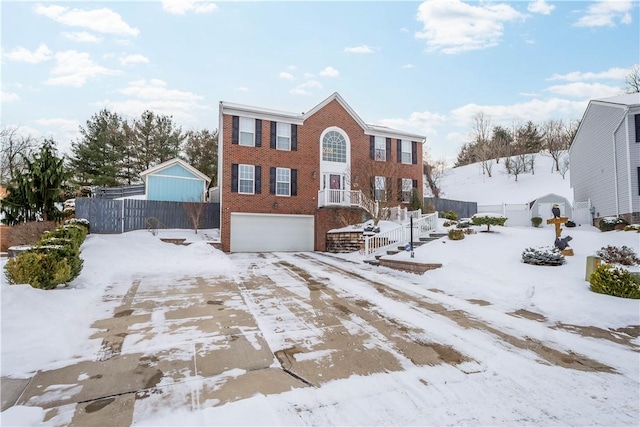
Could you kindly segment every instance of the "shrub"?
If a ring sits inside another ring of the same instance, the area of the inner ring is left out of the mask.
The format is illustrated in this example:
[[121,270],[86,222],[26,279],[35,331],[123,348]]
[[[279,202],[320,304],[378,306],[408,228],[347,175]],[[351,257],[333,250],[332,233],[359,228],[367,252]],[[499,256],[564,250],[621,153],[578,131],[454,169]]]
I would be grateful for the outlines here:
[[471,219],[467,218],[463,218],[458,221],[457,228],[469,228],[471,225],[472,224]]
[[65,221],[64,225],[76,225],[84,228],[86,232],[86,234],[90,234],[90,223],[87,219],[81,218],[73,218]]
[[65,225],[45,234],[43,239],[58,238],[69,239],[71,242],[73,247],[79,248],[84,241],[86,234],[86,228],[82,226],[74,224]]
[[542,247],[540,248],[528,248],[523,251],[522,255],[522,259],[524,263],[536,265],[540,265],[557,266],[565,264],[565,258],[556,247]]
[[5,273],[8,283],[13,284],[28,284],[35,288],[44,289],[54,289],[59,285],[68,282],[71,272],[71,268],[68,264],[66,259],[59,260],[47,253],[40,253],[36,251],[29,251],[21,254],[8,260],[5,266]]
[[53,230],[57,227],[56,223],[52,221],[32,221],[28,222],[20,223],[10,227],[6,232],[6,247],[26,245],[32,245],[38,242],[42,237],[43,233]]
[[592,274],[589,279],[590,285],[590,289],[594,292],[618,297],[636,299],[640,299],[640,281],[632,276],[629,272],[623,268],[608,264],[601,264]]
[[457,215],[453,210],[448,210],[450,211],[440,212],[438,214],[440,218],[444,218],[449,220],[456,221],[458,220],[458,216]]
[[457,223],[458,222],[454,221],[446,220],[448,221],[444,221],[442,225],[444,226],[442,227],[450,227],[457,224]]
[[626,246],[618,247],[609,245],[600,249],[596,253],[597,256],[603,259],[606,263],[615,264],[625,265],[629,266],[636,265],[640,264],[640,259],[636,255],[633,249]]
[[476,231],[472,228],[468,227],[461,230],[463,231],[465,235],[469,235],[476,234]]
[[600,231],[604,232],[611,231],[617,229],[623,229],[629,224],[625,219],[617,217],[606,217],[601,219],[599,223],[599,227]]
[[540,217],[532,217],[531,220],[532,225],[537,228],[538,227],[541,225],[543,219]]
[[473,215],[471,219],[474,226],[475,225],[487,225],[487,232],[491,231],[490,230],[490,225],[496,225],[503,226],[507,219],[507,218],[499,214],[485,213],[477,214],[479,213]]
[[465,235],[464,231],[461,229],[453,228],[455,229],[450,229],[448,232],[448,238],[451,240],[460,240],[464,239]]
[[640,224],[632,224],[625,226],[624,231],[635,231],[640,233]]
[[435,205],[428,203],[430,204],[426,204],[425,209],[425,213],[434,213],[436,212]]

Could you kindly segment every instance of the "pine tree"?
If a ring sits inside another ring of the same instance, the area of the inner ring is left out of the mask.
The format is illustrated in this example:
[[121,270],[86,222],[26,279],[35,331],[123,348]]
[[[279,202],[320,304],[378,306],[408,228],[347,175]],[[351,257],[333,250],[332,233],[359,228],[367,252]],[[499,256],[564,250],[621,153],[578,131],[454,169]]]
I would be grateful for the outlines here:
[[3,223],[12,225],[21,222],[39,219],[46,221],[59,220],[63,213],[56,207],[56,203],[62,202],[63,194],[63,187],[69,175],[65,168],[63,158],[57,156],[57,152],[54,141],[50,139],[45,139],[39,150],[30,158],[24,158],[24,173],[19,175],[10,182],[8,196],[0,202],[0,209],[4,214]]
[[194,167],[212,179],[211,186],[215,186],[217,183],[218,159],[218,130],[211,132],[206,129],[199,131],[187,131],[184,146],[184,152],[187,162]]
[[151,111],[145,110],[139,119],[134,121],[132,128],[132,141],[133,157],[135,158],[134,169],[137,175],[153,166],[179,156],[181,145],[185,138],[180,127],[175,126],[171,116],[157,115]]
[[82,138],[78,141],[72,143],[70,163],[70,167],[74,172],[74,181],[81,185],[118,186],[123,180],[120,168],[126,153],[127,142],[125,138],[123,119],[116,113],[103,109],[86,122],[86,127],[80,127]]

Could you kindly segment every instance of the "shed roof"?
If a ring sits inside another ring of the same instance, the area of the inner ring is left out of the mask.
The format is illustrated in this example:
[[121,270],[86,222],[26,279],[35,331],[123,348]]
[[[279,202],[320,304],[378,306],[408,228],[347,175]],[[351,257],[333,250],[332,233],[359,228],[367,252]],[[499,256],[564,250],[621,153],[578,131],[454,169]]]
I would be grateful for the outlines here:
[[204,180],[207,184],[212,180],[210,178],[183,160],[178,158],[174,158],[152,167],[140,173],[140,176],[144,178],[147,175],[155,173],[170,167],[176,165],[176,164],[181,166],[196,176]]

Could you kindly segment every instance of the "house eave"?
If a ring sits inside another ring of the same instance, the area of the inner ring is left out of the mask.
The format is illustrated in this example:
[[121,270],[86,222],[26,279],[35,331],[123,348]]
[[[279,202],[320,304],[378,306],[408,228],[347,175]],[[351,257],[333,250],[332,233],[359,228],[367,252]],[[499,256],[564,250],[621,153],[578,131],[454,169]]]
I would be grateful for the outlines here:
[[221,101],[220,103],[222,114],[227,115],[235,115],[255,118],[263,120],[277,121],[300,125],[303,125],[303,117],[301,114],[297,114],[276,110],[252,106],[230,103]]

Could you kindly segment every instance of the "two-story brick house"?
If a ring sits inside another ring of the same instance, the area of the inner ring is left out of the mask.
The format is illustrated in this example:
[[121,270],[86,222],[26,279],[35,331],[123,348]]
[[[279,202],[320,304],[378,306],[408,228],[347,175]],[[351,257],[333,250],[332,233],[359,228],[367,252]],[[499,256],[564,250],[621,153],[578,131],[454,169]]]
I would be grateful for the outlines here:
[[219,106],[219,182],[221,207],[220,224],[223,251],[240,252],[325,250],[327,230],[344,226],[345,218],[360,223],[365,213],[360,207],[372,199],[394,200],[407,206],[412,188],[422,193],[422,163],[424,136],[367,124],[357,115],[338,93],[334,93],[306,113],[298,114],[223,102]]

